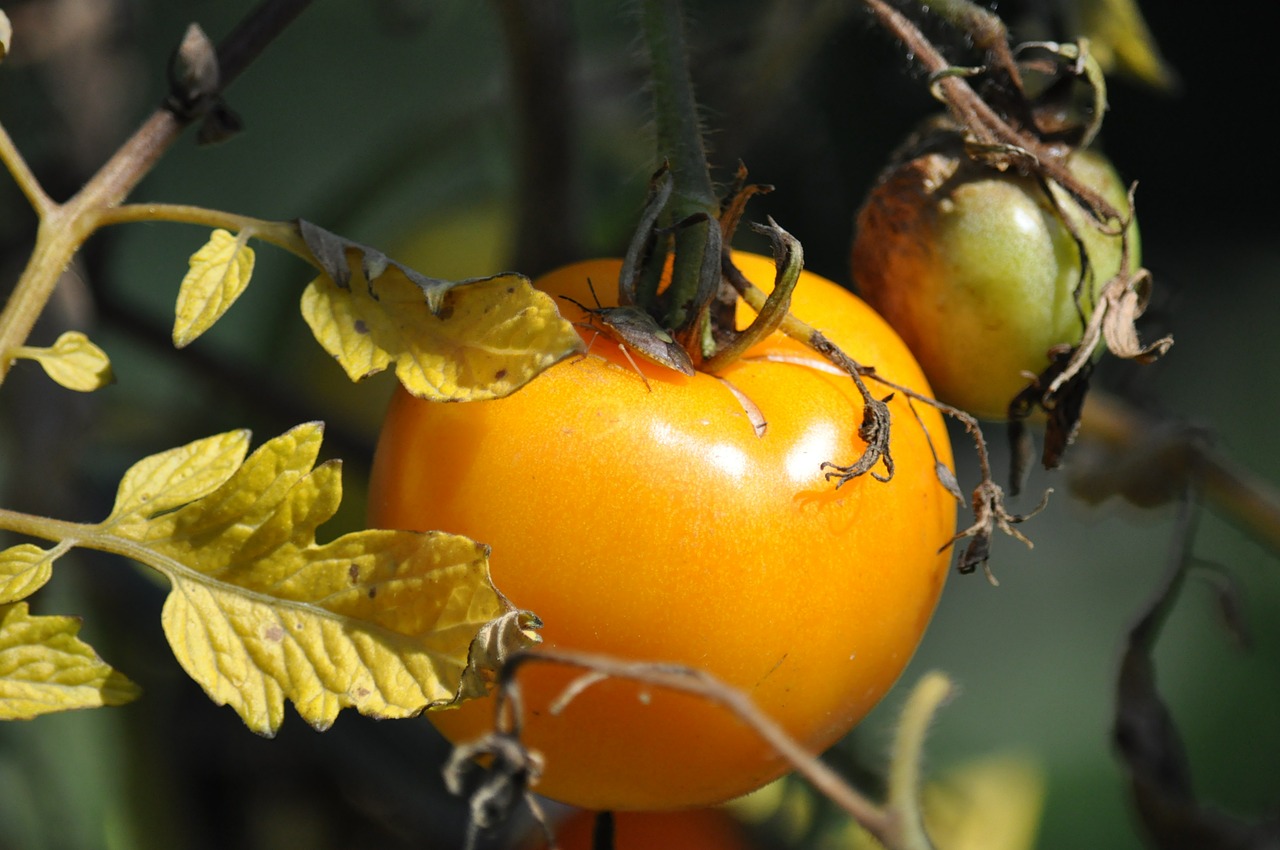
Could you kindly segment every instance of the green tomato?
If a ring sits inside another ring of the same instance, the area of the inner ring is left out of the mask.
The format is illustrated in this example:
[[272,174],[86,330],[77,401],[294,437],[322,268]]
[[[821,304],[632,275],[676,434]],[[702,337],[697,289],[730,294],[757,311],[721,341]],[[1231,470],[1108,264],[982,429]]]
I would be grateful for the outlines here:
[[[938,398],[986,419],[1005,419],[1010,401],[1049,365],[1050,347],[1078,344],[1102,286],[1120,270],[1123,239],[1101,231],[1060,186],[1052,185],[1055,204],[1035,177],[997,170],[968,159],[956,143],[909,159],[883,176],[860,211],[852,255],[853,275],[864,297],[894,326],[919,360]],[[1128,210],[1127,189],[1103,155],[1084,149],[1067,159],[1068,170],[1123,212]],[[1139,266],[1137,222],[1130,224],[1130,264]],[[1064,214],[1081,236],[1088,263],[1082,278],[1081,249],[1063,219]]]

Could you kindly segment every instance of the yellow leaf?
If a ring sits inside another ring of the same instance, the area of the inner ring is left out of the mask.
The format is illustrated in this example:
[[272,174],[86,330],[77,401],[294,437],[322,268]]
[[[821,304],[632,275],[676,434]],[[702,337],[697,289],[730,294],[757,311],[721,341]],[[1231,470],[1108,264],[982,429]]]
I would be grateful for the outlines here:
[[30,616],[25,602],[0,606],[0,720],[28,719],[44,714],[66,710],[124,704],[138,697],[140,690],[135,684],[103,662],[89,646],[76,638],[81,623],[76,618],[57,616]]
[[1000,754],[967,762],[950,771],[938,782],[927,787],[924,796],[925,822],[938,850],[1030,850],[1034,847],[1044,804],[1045,780],[1041,768],[1026,757],[1008,754]]
[[[506,653],[535,641],[527,628],[537,620],[515,609],[490,583],[486,546],[455,535],[375,530],[351,533],[324,545],[315,543],[315,529],[334,514],[341,499],[340,466],[334,461],[315,467],[322,435],[321,425],[309,423],[269,441],[227,474],[244,438],[237,431],[143,460],[125,475],[113,514],[79,542],[84,545],[122,553],[158,569],[173,585],[162,614],[163,628],[180,663],[217,703],[231,705],[253,731],[272,735],[282,722],[285,699],[293,702],[305,721],[325,729],[345,706],[375,717],[403,717],[483,693],[486,675],[474,667],[499,665]],[[495,649],[491,646],[495,627],[506,639]],[[163,484],[166,473],[180,479],[172,487]]]
[[45,550],[31,544],[22,544],[0,551],[0,605],[25,598],[45,584],[51,576],[53,562],[64,550]]
[[1089,41],[1090,51],[1106,71],[1121,70],[1157,88],[1172,88],[1176,83],[1176,75],[1163,58],[1135,0],[1079,0],[1078,11],[1082,33]]
[[377,252],[302,222],[300,231],[325,272],[308,286],[302,298],[302,312],[318,342],[337,359],[352,380],[359,380],[395,364],[398,379],[413,395],[438,401],[464,401],[496,398],[510,394],[554,363],[582,350],[582,340],[548,295],[535,289],[524,275],[512,274],[458,282],[430,279],[389,260]]
[[215,324],[240,296],[250,281],[254,265],[254,251],[246,245],[250,234],[243,230],[237,237],[222,228],[212,231],[209,241],[190,257],[188,271],[181,284],[176,306],[173,339],[175,347],[184,348]]
[[86,392],[95,390],[114,382],[111,365],[107,355],[81,332],[69,331],[59,336],[52,347],[23,346],[14,350],[12,357],[34,360],[40,364],[48,376],[62,386],[75,391]]
[[127,471],[118,488],[111,518],[118,521],[136,512],[144,511],[149,515],[156,515],[204,497],[221,487],[240,467],[248,451],[250,433],[246,430],[238,430],[198,440],[184,446],[150,456],[135,464]]

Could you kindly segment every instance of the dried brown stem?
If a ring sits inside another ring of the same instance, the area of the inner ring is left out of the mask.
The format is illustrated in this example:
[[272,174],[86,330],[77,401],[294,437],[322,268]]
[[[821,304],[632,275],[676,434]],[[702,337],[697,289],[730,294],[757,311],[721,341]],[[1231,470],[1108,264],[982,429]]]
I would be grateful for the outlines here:
[[1004,151],[1015,159],[1023,169],[1035,171],[1059,184],[1102,224],[1126,220],[1119,211],[1096,191],[1083,183],[1068,171],[1060,152],[1043,143],[1035,134],[1012,126],[973,89],[965,75],[953,73],[954,67],[911,20],[883,0],[863,0],[882,25],[900,40],[918,64],[933,76],[935,85],[955,120],[972,135],[972,140],[978,147]]
[[854,818],[887,846],[893,848],[902,846],[895,839],[895,823],[885,810],[855,790],[836,772],[798,743],[775,721],[760,710],[745,693],[724,683],[702,670],[678,665],[631,662],[605,656],[546,648],[540,648],[513,656],[503,668],[498,695],[500,717],[506,713],[502,704],[509,698],[516,673],[526,664],[545,663],[578,668],[612,678],[640,682],[676,692],[697,696],[721,706],[750,727],[821,793]]

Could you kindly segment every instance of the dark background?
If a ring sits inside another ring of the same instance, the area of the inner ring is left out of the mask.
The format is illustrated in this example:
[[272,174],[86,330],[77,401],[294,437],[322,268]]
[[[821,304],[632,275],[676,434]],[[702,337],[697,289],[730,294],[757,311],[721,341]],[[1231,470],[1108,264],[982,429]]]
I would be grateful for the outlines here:
[[[135,705],[0,726],[0,848],[267,847],[380,848],[456,846],[463,812],[437,779],[444,746],[424,721],[377,724],[346,714],[322,736],[291,715],[276,741],[258,740],[182,675],[159,633],[163,589],[128,564],[75,552],[32,603],[37,612],[84,614],[83,636],[147,691]],[[493,6],[460,0],[320,0],[228,92],[248,130],[225,145],[200,149],[186,137],[162,161],[132,199],[199,204],[265,218],[305,217],[443,278],[497,273],[510,265],[519,135],[510,99],[509,68]],[[332,534],[360,527],[367,466],[390,381],[384,376],[354,387],[310,338],[295,306],[308,270],[288,256],[262,246],[254,284],[222,323],[189,349],[174,353],[168,341],[176,287],[205,233],[183,225],[147,223],[95,235],[33,341],[47,344],[62,326],[87,328],[112,357],[119,383],[87,398],[56,390],[25,366],[16,368],[0,405],[0,477],[7,505],[71,519],[100,519],[125,468],[140,457],[233,427],[252,426],[256,442],[307,419],[327,421],[327,451],[346,460],[346,501]],[[1103,378],[1160,411],[1206,426],[1223,449],[1268,481],[1280,481],[1280,456],[1272,444],[1280,394],[1280,288],[1271,144],[1259,132],[1275,98],[1247,55],[1261,43],[1246,21],[1199,4],[1147,3],[1145,13],[1181,84],[1168,94],[1117,80],[1102,142],[1125,177],[1138,180],[1145,257],[1158,285],[1145,333],[1173,332],[1178,342],[1164,362],[1145,368],[1106,366]],[[1129,848],[1140,843],[1125,797],[1123,771],[1107,744],[1122,632],[1153,591],[1166,562],[1173,511],[1073,501],[1060,474],[1035,476],[1029,491],[1057,487],[1048,511],[1026,527],[1036,549],[999,539],[993,564],[1002,586],[955,575],[903,686],[933,667],[949,672],[962,689],[936,722],[927,766],[938,775],[991,754],[1016,753],[1038,763],[1048,784],[1040,848]],[[734,2],[692,2],[696,68],[712,149],[726,177],[739,158],[778,190],[752,207],[753,216],[771,215],[804,242],[810,268],[845,283],[853,214],[890,149],[931,105],[922,79],[852,3]],[[188,22],[197,20],[217,41],[251,5],[223,0],[32,0],[4,5],[15,26],[15,52],[0,70],[0,118],[56,198],[74,191],[164,95],[164,63]],[[1194,551],[1239,581],[1256,642],[1249,654],[1232,649],[1201,586],[1190,585],[1157,651],[1161,687],[1183,732],[1201,794],[1246,817],[1273,811],[1280,791],[1280,631],[1272,614],[1280,597],[1277,558],[1212,513],[1202,520]],[[619,253],[638,208],[652,157],[629,3],[574,3],[577,124],[571,128],[582,256]],[[10,181],[0,179],[0,287],[9,287],[24,263],[35,221]],[[902,685],[843,747],[868,766],[880,766]],[[766,66],[750,60],[761,43],[777,48]],[[1011,20],[1037,9],[1004,3]]]

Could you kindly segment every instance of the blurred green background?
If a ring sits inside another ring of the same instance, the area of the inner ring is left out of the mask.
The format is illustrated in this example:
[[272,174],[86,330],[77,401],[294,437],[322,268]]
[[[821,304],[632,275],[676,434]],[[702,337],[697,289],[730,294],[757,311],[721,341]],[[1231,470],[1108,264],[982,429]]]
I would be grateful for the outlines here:
[[[446,748],[426,722],[374,723],[346,713],[322,736],[291,716],[275,741],[257,739],[181,674],[158,627],[164,589],[126,563],[75,552],[33,601],[36,612],[84,614],[83,637],[146,689],[131,706],[0,726],[0,848],[420,848],[460,846],[464,806],[445,794],[437,770]],[[248,129],[226,144],[202,148],[184,137],[132,199],[197,204],[265,218],[307,218],[442,278],[494,274],[512,263],[521,128],[513,112],[510,66],[495,5],[449,0],[320,0],[234,85],[227,98]],[[119,475],[142,456],[232,427],[252,426],[259,441],[305,419],[327,422],[326,452],[345,459],[347,497],[332,534],[360,527],[365,476],[390,382],[385,375],[354,387],[310,338],[295,306],[309,271],[292,258],[262,247],[254,284],[221,324],[182,353],[168,343],[176,287],[205,233],[179,224],[121,226],[93,237],[33,341],[46,344],[64,327],[86,328],[112,357],[119,383],[88,398],[56,390],[29,367],[17,367],[0,403],[0,477],[5,505],[83,521],[105,515]],[[1209,430],[1219,446],[1267,480],[1280,481],[1272,430],[1280,410],[1280,257],[1269,146],[1258,141],[1261,79],[1242,80],[1240,18],[1193,4],[1148,3],[1144,12],[1181,85],[1169,94],[1117,79],[1102,142],[1124,176],[1137,179],[1146,260],[1158,283],[1145,334],[1173,331],[1178,344],[1157,366],[1104,366],[1100,381]],[[1073,501],[1062,474],[1035,474],[1027,492],[1056,487],[1049,509],[1027,527],[1036,549],[998,539],[993,563],[998,589],[976,576],[955,576],[904,682],[843,747],[877,769],[906,687],[928,669],[945,669],[960,686],[929,741],[931,771],[994,752],[1021,752],[1041,763],[1049,788],[1038,846],[1050,850],[1141,846],[1108,734],[1123,631],[1153,592],[1165,566],[1173,511]],[[805,243],[809,268],[845,283],[854,211],[894,143],[932,106],[924,81],[851,2],[693,2],[695,72],[723,179],[740,158],[778,191],[753,205],[752,216],[771,215]],[[164,95],[164,64],[187,24],[197,20],[216,41],[252,6],[237,0],[32,0],[4,3],[14,25],[14,52],[0,69],[0,118],[55,197],[73,192]],[[1195,543],[1196,555],[1225,567],[1242,587],[1255,645],[1245,654],[1230,647],[1203,587],[1190,585],[1158,646],[1159,682],[1184,735],[1200,794],[1243,816],[1273,812],[1280,795],[1280,562],[1222,518],[1206,514]],[[571,3],[576,120],[566,130],[577,156],[569,173],[580,217],[565,223],[583,256],[619,253],[638,208],[652,157],[631,3]],[[13,285],[27,254],[35,223],[11,180],[0,180],[0,289]],[[1001,3],[1001,12],[1037,37],[1048,3]],[[956,435],[962,482],[974,480],[963,438]],[[1002,435],[991,433],[1003,472]]]

